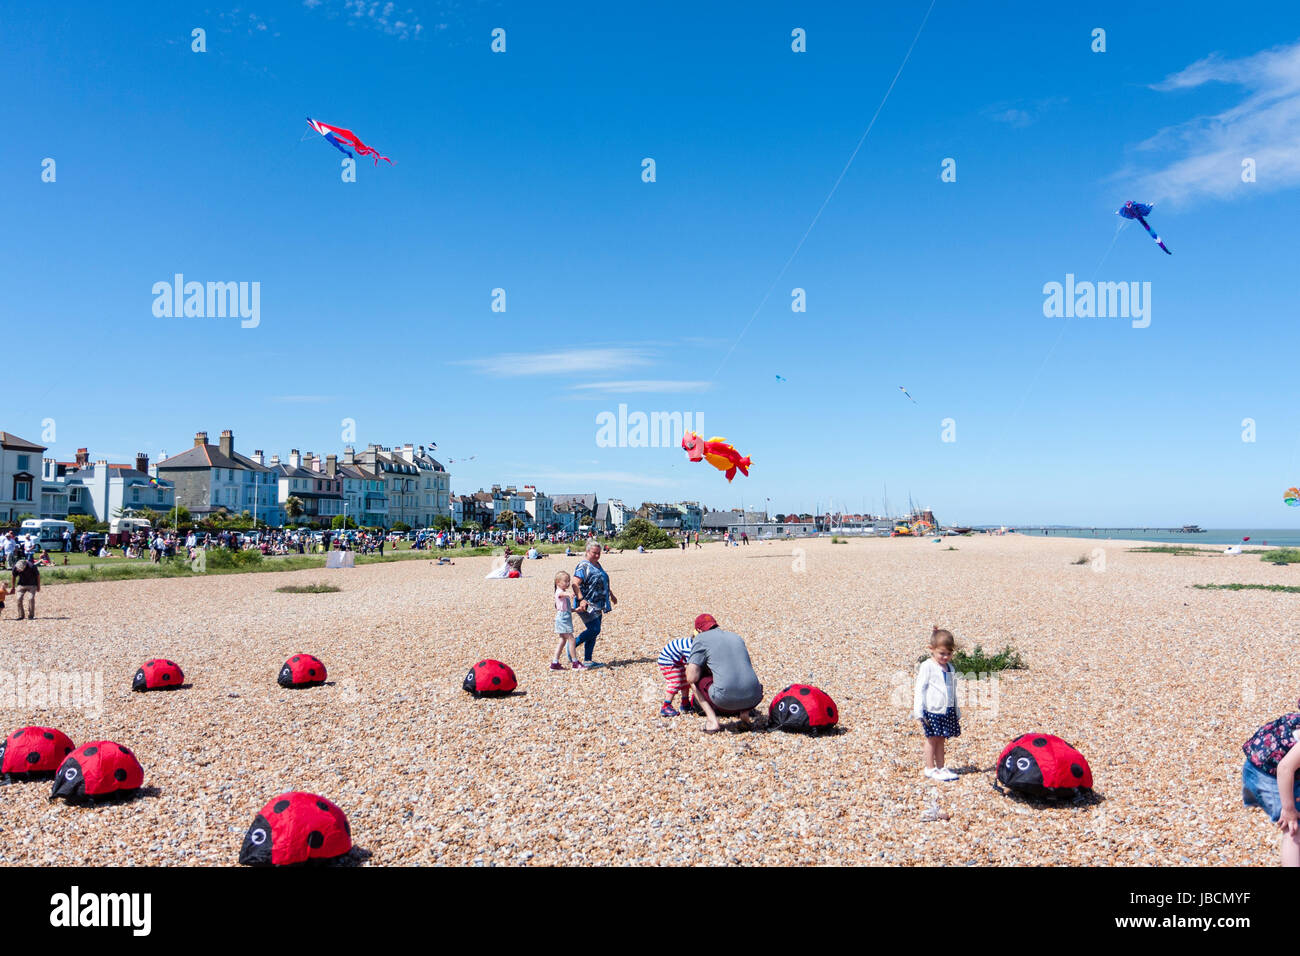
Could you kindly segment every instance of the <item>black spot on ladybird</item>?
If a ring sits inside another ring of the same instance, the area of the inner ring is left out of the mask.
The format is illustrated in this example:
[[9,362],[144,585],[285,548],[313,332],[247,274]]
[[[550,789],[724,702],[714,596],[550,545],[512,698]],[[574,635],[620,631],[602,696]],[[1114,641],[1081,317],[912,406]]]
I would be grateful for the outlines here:
[[1084,772],[1081,766],[1076,763],[1072,763],[1070,769],[1072,774],[1075,778],[1080,779],[1084,776]]
[[88,756],[93,755],[98,752],[98,748],[94,746],[90,746],[85,749],[84,754]]
[[501,685],[501,677],[493,677],[491,682],[495,685]]
[[52,740],[55,738],[52,732],[46,731],[42,733],[45,739]]
[[281,813],[290,806],[290,801],[286,800],[279,800],[272,808],[274,813]]
[[324,835],[319,831],[312,831],[308,836],[307,840],[308,846],[312,849],[318,849],[324,844]]
[[117,781],[122,782],[126,780],[128,775],[126,770],[122,768],[118,768],[114,773],[114,777]]
[[1034,746],[1039,747],[1043,747],[1047,745],[1046,739],[1041,737],[1037,737],[1032,741]]
[[27,763],[32,764],[37,764],[40,760],[40,753],[33,751],[28,754],[26,758]]
[[805,696],[810,693],[810,688],[806,687],[801,687],[799,691],[800,695]]
[[327,804],[322,800],[317,800],[316,804],[320,810],[328,812],[329,808]]

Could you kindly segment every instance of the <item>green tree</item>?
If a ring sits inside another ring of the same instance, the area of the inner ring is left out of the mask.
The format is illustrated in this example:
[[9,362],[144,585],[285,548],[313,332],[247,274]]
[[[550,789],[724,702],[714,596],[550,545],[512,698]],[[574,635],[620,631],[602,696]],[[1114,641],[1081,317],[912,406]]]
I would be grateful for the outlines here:
[[650,549],[664,549],[676,547],[676,543],[666,531],[644,518],[634,518],[627,523],[622,533],[617,540],[620,547],[625,548],[633,548],[640,546]]
[[94,530],[97,523],[93,515],[69,515],[68,520],[72,522],[75,530],[78,535]]
[[500,527],[513,529],[517,524],[517,517],[513,511],[507,509],[502,511],[497,518],[495,523]]
[[450,530],[452,526],[452,522],[449,516],[439,515],[435,517],[433,524],[433,528],[438,531]]
[[159,512],[147,507],[138,510],[132,516],[149,522],[151,527],[155,528],[160,526],[159,522],[162,517]]
[[28,512],[17,515],[14,521],[20,525],[23,520],[35,519],[37,515]]
[[410,525],[404,522],[399,521],[393,523],[391,526],[391,531],[404,533],[412,530]]
[[331,529],[355,529],[358,527],[356,522],[351,516],[337,515],[331,519]]
[[285,506],[285,512],[291,523],[302,516],[305,510],[305,506],[300,498],[296,496],[291,495],[286,499]]

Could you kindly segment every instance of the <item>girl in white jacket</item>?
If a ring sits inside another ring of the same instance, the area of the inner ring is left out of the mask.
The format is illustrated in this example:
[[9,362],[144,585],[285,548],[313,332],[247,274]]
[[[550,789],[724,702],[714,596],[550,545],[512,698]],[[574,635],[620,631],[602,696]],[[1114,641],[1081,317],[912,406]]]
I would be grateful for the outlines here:
[[921,664],[916,680],[912,716],[920,721],[925,735],[925,777],[945,782],[957,779],[957,775],[945,768],[945,739],[960,736],[960,710],[957,704],[956,675],[951,663],[955,645],[954,636],[948,631],[933,627],[929,646],[931,658]]

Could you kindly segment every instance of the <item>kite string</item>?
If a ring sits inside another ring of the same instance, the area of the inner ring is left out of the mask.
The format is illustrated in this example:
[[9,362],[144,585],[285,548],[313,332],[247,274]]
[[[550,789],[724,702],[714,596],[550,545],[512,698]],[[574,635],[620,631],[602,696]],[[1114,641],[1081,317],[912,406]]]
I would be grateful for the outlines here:
[[794,249],[771,283],[759,304],[725,354],[714,373],[714,378],[718,375],[763,308],[778,283],[800,251],[838,188],[865,142],[909,60],[916,45],[926,25],[937,0],[931,0],[924,17],[905,55],[869,123],[827,195]]

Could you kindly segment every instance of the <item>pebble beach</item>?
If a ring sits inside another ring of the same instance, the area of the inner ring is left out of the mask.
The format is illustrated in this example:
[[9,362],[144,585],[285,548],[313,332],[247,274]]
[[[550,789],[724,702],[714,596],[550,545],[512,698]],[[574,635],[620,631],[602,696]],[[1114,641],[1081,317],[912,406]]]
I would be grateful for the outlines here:
[[[553,575],[579,559],[556,556],[525,562],[521,580],[484,580],[493,558],[465,558],[448,567],[417,559],[345,569],[60,585],[41,591],[36,622],[17,622],[12,603],[0,621],[0,673],[102,674],[102,706],[73,708],[0,700],[5,734],[30,723],[58,727],[77,743],[108,738],[132,748],[144,766],[146,791],[134,800],[83,807],[48,801],[49,781],[0,787],[0,862],[13,865],[234,865],[249,822],[270,798],[289,789],[320,793],[347,812],[356,849],[347,862],[364,865],[784,864],[881,865],[1276,865],[1279,833],[1262,812],[1240,806],[1241,745],[1260,724],[1295,708],[1300,691],[1295,633],[1300,594],[1194,589],[1208,583],[1300,584],[1297,570],[1243,556],[1131,553],[1132,542],[980,535],[968,538],[808,540],[604,556],[618,604],[596,645],[600,670],[551,672]],[[704,735],[702,717],[659,718],[663,686],[654,658],[703,611],[745,638],[768,701],[789,683],[813,683],[833,696],[841,715],[840,732],[813,737],[760,730]],[[1001,672],[974,691],[946,757],[960,779],[943,785],[922,777],[922,735],[910,716],[912,680],[933,624],[951,629],[962,649],[1015,647],[1029,669]],[[1004,745],[1029,730],[1057,734],[1089,758],[1096,799],[1043,806],[995,791],[993,767]],[[460,688],[467,669],[483,657],[500,659],[515,669],[520,691],[510,698],[474,700]],[[189,687],[175,692],[131,693],[134,670],[152,656],[181,664]],[[275,684],[280,664],[299,651],[320,656],[330,671],[326,686],[288,691]],[[277,587],[321,582],[339,585],[339,593],[282,594]]]

